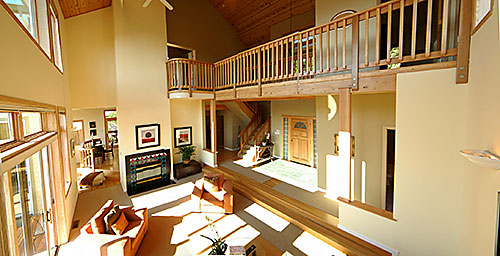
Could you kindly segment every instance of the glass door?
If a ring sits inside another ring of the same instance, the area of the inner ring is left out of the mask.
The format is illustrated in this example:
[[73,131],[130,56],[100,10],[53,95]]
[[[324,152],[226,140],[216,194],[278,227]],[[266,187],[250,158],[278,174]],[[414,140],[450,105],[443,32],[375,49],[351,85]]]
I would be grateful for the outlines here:
[[44,165],[49,166],[44,163],[43,158],[47,158],[47,148],[34,154],[15,167],[11,171],[12,191],[14,208],[16,245],[19,255],[49,255],[49,245],[54,243],[49,239],[48,233],[49,227],[47,219],[48,208],[46,202],[46,184],[44,177]]

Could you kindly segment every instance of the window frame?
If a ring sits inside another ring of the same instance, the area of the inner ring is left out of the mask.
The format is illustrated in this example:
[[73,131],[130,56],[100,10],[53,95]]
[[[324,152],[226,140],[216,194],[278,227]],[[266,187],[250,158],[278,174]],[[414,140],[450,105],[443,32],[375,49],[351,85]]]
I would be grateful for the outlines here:
[[[18,26],[26,33],[28,37],[38,48],[42,53],[55,67],[61,74],[63,74],[63,70],[62,43],[60,29],[59,14],[58,16],[57,5],[51,0],[46,0],[47,9],[47,13],[49,40],[49,45],[51,56],[48,55],[42,47],[39,42],[40,38],[38,10],[37,1],[35,0],[33,3],[34,12],[34,16],[33,20],[35,20],[34,25],[34,34],[36,34],[36,38],[31,33],[21,22],[16,16],[10,7],[3,1],[5,0],[0,0],[0,4],[11,17]],[[50,10],[52,7],[57,19],[57,23],[59,38],[59,47],[61,54],[61,68],[58,67],[55,62],[54,52],[54,48],[52,36],[52,24],[50,19],[51,15]]]

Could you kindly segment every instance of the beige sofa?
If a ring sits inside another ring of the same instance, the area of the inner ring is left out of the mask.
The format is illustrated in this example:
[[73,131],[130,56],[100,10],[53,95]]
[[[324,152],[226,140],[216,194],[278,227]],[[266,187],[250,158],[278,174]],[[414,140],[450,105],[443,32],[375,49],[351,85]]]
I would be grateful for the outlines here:
[[135,255],[148,229],[148,212],[146,208],[136,210],[131,207],[120,207],[129,223],[127,227],[122,235],[105,234],[105,227],[104,218],[114,206],[113,200],[108,200],[104,205],[90,220],[81,230],[81,236],[84,236],[82,240],[86,241],[90,245],[95,245],[100,246],[100,255],[104,256],[108,255],[131,256]]

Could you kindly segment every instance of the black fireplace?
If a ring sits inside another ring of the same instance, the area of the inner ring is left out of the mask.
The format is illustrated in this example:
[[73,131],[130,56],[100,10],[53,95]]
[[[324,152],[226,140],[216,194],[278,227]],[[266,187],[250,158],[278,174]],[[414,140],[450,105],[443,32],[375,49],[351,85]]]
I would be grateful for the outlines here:
[[141,153],[133,154],[125,156],[126,168],[127,190],[127,195],[132,195],[164,186],[175,183],[170,178],[171,174],[170,155],[170,149],[161,149],[163,150],[158,150]]

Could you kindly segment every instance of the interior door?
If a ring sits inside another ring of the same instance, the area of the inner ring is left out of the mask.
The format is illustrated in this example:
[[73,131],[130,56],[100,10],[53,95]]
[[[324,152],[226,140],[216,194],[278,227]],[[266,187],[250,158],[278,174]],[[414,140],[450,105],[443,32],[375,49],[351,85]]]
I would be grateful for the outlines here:
[[289,125],[289,159],[296,162],[311,165],[313,157],[312,142],[312,137],[313,137],[310,118],[291,118],[291,121]]

